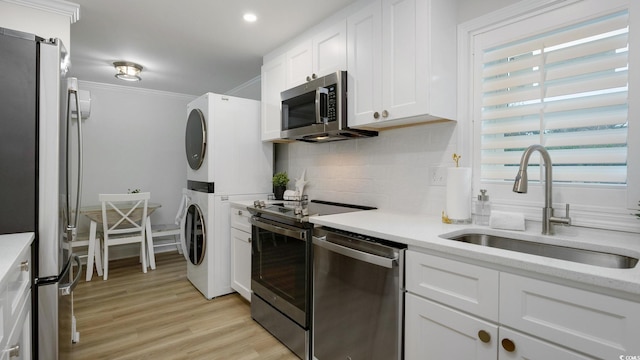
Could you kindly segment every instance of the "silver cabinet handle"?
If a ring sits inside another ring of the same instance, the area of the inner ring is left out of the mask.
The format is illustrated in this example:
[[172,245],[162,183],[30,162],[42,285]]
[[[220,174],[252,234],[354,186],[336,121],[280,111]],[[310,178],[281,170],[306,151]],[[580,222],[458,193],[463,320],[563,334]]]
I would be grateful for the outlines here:
[[353,249],[327,241],[326,236],[320,237],[313,236],[313,244],[342,255],[350,257],[357,260],[387,268],[393,268],[394,264],[397,260],[397,258],[388,258],[375,255]]
[[382,116],[383,118],[387,118],[389,115],[389,114],[387,110],[383,110],[382,112]]
[[243,215],[243,214],[242,210],[238,210],[238,215]]
[[374,112],[373,116],[374,118],[375,119],[379,119],[380,115],[378,112]]
[[22,261],[20,265],[20,271],[28,272],[29,270],[29,262],[27,261]]

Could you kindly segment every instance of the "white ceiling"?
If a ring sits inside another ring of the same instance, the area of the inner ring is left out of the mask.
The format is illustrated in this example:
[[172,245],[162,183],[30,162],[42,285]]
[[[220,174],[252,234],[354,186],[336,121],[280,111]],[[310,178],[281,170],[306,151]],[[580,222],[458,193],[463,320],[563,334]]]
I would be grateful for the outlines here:
[[[182,0],[178,1],[158,0],[71,0],[80,5],[80,20],[71,25],[71,75],[85,81],[115,84],[194,95],[200,95],[208,91],[224,93],[241,85],[259,76],[263,56],[310,27],[320,22],[331,14],[347,6],[356,0],[211,0]],[[129,61],[141,64],[144,68],[141,75],[142,81],[133,83],[115,79],[114,61]],[[245,12],[253,12],[259,17],[255,23],[247,23],[241,18]]]

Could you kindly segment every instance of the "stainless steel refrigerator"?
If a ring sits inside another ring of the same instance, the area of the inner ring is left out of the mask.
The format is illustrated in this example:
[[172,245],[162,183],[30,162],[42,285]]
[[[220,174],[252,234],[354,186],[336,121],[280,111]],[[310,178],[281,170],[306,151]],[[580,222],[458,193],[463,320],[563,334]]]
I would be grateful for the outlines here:
[[[77,105],[77,80],[69,90],[66,75],[68,63],[66,50],[59,39],[44,39],[32,34],[0,28],[0,131],[0,234],[30,232],[36,233],[32,251],[33,277],[32,282],[33,358],[43,360],[68,358],[72,344],[72,310],[71,293],[79,277],[72,274],[73,270],[80,274],[80,263],[78,257],[72,254],[69,241],[74,238],[81,183],[81,121],[74,121],[68,109],[72,101]],[[72,268],[72,262],[77,262],[78,268]]]

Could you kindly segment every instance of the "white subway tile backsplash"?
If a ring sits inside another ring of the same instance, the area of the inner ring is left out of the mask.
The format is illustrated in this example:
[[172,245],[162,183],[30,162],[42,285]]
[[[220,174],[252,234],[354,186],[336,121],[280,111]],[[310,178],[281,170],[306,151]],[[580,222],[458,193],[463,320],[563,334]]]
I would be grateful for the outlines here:
[[279,144],[276,153],[276,168],[287,170],[292,180],[288,187],[293,190],[296,179],[306,170],[306,178],[309,182],[305,188],[305,192],[310,198],[367,205],[390,210],[407,211],[429,214],[440,214],[445,204],[445,186],[429,186],[428,173],[430,167],[439,166],[453,166],[452,154],[456,151],[456,123],[448,123],[424,125],[381,131],[378,137],[317,144],[299,142],[287,144]]

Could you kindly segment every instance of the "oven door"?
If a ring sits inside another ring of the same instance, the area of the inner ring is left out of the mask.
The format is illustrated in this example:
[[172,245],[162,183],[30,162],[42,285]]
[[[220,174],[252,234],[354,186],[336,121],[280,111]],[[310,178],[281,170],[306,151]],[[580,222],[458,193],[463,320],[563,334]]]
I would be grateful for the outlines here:
[[251,220],[252,225],[252,291],[262,299],[286,315],[306,330],[310,322],[310,284],[311,264],[310,260],[311,242],[311,230],[298,228],[253,216]]

